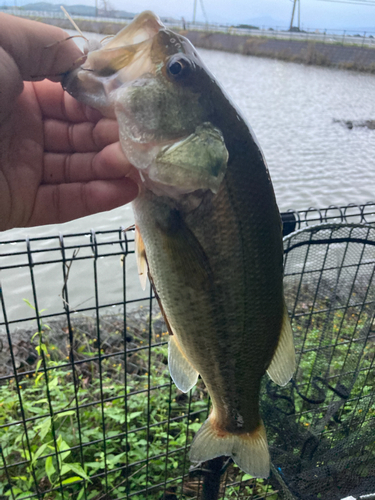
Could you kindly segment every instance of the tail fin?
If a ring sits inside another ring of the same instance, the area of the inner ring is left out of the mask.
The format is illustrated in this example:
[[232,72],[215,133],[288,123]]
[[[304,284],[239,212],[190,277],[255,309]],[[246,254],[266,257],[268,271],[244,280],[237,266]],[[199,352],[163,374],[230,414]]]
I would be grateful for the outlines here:
[[269,476],[270,461],[266,433],[263,423],[261,422],[258,428],[251,433],[242,433],[234,434],[222,432],[218,433],[212,424],[212,419],[209,417],[204,423],[196,435],[192,444],[190,454],[190,460],[193,462],[203,462],[221,456],[231,456],[235,463],[245,472],[255,477],[265,478]]

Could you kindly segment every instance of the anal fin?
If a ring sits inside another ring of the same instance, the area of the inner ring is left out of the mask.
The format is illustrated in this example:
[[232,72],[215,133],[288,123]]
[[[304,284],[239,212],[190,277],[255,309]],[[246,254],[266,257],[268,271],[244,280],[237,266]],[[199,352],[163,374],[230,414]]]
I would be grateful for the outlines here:
[[185,393],[189,391],[196,383],[199,375],[196,369],[192,365],[185,355],[175,335],[169,336],[168,362],[170,374],[174,382],[178,389]]
[[269,476],[270,462],[266,433],[263,423],[260,422],[259,427],[251,433],[231,433],[222,431],[218,432],[211,415],[204,423],[196,435],[192,444],[190,452],[190,460],[193,462],[204,462],[220,456],[230,456],[237,465],[245,472],[255,477],[265,478]]
[[267,370],[269,377],[278,385],[283,386],[287,384],[292,377],[296,367],[294,343],[293,340],[293,333],[287,309],[284,304],[284,311],[282,328],[277,348],[270,364]]

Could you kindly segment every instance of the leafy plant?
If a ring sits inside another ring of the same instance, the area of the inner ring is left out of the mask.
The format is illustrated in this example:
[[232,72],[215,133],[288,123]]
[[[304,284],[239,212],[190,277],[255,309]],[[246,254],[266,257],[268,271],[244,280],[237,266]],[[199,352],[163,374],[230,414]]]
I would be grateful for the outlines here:
[[[186,461],[186,448],[205,416],[207,407],[206,392],[196,388],[191,396],[190,412],[203,412],[190,418],[188,397],[172,392],[172,399],[169,398],[170,377],[166,367],[167,347],[164,335],[149,351],[146,332],[140,337],[126,359],[123,353],[103,358],[104,350],[91,339],[84,339],[75,346],[74,356],[83,362],[72,366],[70,355],[64,360],[52,354],[62,349],[46,341],[44,333],[51,328],[44,324],[32,337],[38,357],[33,370],[8,379],[0,388],[0,441],[8,468],[9,482],[4,470],[0,474],[0,497],[20,500],[36,493],[48,492],[48,499],[62,500],[63,491],[67,491],[78,499],[100,497],[105,491],[114,499],[181,476],[181,467]],[[125,371],[125,359],[137,368],[131,375]],[[27,425],[22,427],[19,395],[22,402],[22,409]],[[192,426],[190,432],[185,432],[188,421]],[[82,332],[75,330],[75,338],[79,339]],[[152,362],[152,373],[146,371]],[[170,451],[166,457],[166,446]],[[144,498],[136,494],[133,498]],[[125,398],[125,377],[127,390]],[[155,498],[161,495],[155,491]]]

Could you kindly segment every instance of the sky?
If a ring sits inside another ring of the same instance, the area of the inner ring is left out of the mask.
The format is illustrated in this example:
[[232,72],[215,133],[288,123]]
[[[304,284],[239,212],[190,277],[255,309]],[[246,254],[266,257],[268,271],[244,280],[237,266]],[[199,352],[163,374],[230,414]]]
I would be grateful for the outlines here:
[[[197,21],[206,21],[201,6],[202,1],[209,21],[220,23],[246,23],[259,25],[289,27],[293,4],[292,0],[197,0]],[[317,29],[360,29],[375,32],[375,0],[359,0],[365,2],[373,2],[372,6],[330,2],[319,0],[300,0],[301,8],[301,28]],[[160,16],[169,16],[177,19],[183,17],[187,20],[192,20],[194,0],[108,0],[114,8],[137,13],[147,9],[152,10]],[[67,4],[80,4],[94,5],[96,0],[62,0]],[[59,0],[45,0],[54,3]],[[356,0],[345,0],[348,2]]]
[[[209,21],[228,23],[245,23],[250,21],[269,17],[281,25],[289,26],[293,4],[292,0],[203,0],[204,7]],[[325,28],[366,27],[373,26],[375,31],[375,3],[371,6],[328,2],[319,0],[301,0],[301,24],[308,28]],[[125,2],[117,0],[111,0],[115,5],[120,5],[128,11],[150,9],[161,15],[170,15],[174,17],[184,17],[189,20],[193,15],[194,0],[129,0]],[[198,20],[204,21],[200,0],[197,0],[197,16]]]

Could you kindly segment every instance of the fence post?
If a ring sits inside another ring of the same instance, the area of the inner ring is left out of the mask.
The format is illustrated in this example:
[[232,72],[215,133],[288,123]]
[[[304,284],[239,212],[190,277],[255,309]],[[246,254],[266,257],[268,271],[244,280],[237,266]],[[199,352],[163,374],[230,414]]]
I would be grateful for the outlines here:
[[222,475],[226,468],[223,471],[224,459],[226,459],[222,456],[208,461],[204,464],[204,477],[203,481],[202,492],[200,500],[218,500],[220,492],[220,480]]
[[366,34],[366,31],[365,31],[363,36],[362,47],[363,49],[364,46]]
[[344,30],[343,35],[342,41],[342,45],[344,45],[345,38],[346,30]]

